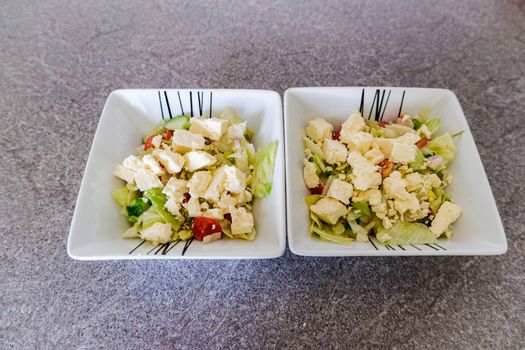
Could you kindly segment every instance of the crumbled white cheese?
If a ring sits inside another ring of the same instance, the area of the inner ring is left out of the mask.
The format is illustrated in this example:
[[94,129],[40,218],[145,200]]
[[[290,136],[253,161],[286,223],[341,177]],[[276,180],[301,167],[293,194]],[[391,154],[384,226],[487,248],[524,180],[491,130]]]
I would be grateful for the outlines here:
[[308,137],[317,142],[321,142],[326,139],[331,139],[332,136],[333,126],[325,120],[321,118],[317,118],[308,122],[306,129],[306,133]]
[[344,163],[346,159],[347,155],[347,148],[341,143],[335,140],[329,139],[325,139],[322,146],[323,155],[327,163],[331,164],[340,163]]
[[327,192],[327,196],[338,200],[343,203],[347,205],[350,203],[350,199],[352,196],[353,187],[350,183],[336,179],[332,180],[329,188]]
[[139,169],[136,173],[134,179],[139,189],[143,192],[149,189],[157,187],[162,187],[162,183],[158,177],[150,171],[146,169]]
[[223,119],[215,118],[191,118],[189,131],[196,134],[200,134],[205,137],[215,141],[220,139],[221,136],[225,133],[227,129],[228,121]]
[[331,198],[323,197],[314,204],[310,206],[310,208],[314,214],[315,214],[322,220],[332,225],[336,224],[339,218],[347,213],[347,208],[339,201],[335,199]]
[[430,229],[435,236],[438,237],[447,230],[448,226],[457,220],[462,212],[462,208],[458,205],[448,201],[447,201],[442,204],[437,213],[431,225]]

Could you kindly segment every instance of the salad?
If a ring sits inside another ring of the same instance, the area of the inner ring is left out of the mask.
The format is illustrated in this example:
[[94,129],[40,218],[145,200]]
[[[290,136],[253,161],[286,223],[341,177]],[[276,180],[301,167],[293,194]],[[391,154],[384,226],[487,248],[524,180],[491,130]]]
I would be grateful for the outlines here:
[[452,182],[452,176],[448,174],[447,168],[454,158],[456,150],[452,137],[462,134],[439,133],[440,119],[428,119],[429,110],[422,110],[418,116],[402,115],[393,122],[365,120],[359,112],[352,113],[337,132],[325,119],[317,118],[308,123],[304,140],[304,182],[312,194],[306,197],[311,220],[309,230],[311,235],[322,240],[348,245],[351,241],[367,242],[373,234],[379,242],[386,245],[434,244],[439,237],[451,238],[451,224],[459,218],[462,210],[444,190]]
[[253,197],[266,197],[271,191],[274,165],[278,144],[277,140],[256,151],[252,142],[253,132],[246,128],[246,122],[241,121],[232,109],[228,108],[217,116],[210,118],[190,118],[185,115],[163,120],[142,138],[142,144],[137,150],[137,154],[128,156],[114,169],[114,175],[123,180],[125,185],[112,191],[112,196],[121,207],[131,228],[123,233],[123,238],[139,238],[159,244],[180,240],[195,239],[208,242],[220,239],[224,236],[235,239],[253,240],[256,234],[252,209]]

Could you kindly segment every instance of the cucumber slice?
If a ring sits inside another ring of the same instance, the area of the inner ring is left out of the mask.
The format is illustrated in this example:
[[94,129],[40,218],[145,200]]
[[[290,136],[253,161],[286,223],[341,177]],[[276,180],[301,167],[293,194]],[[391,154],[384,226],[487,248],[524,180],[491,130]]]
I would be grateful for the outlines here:
[[144,136],[142,138],[143,145],[149,137],[162,134],[167,129],[174,130],[189,129],[190,124],[189,121],[189,117],[184,115],[179,115],[171,119],[162,120]]
[[190,123],[190,118],[187,116],[183,115],[179,115],[175,117],[174,118],[165,120],[164,122],[164,126],[166,129],[175,130],[189,129]]

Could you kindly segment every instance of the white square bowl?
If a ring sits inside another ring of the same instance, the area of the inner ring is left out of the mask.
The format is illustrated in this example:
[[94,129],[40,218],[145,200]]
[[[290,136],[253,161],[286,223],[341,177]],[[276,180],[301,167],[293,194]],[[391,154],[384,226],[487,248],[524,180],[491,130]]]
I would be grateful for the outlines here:
[[[130,89],[113,91],[106,101],[93,142],[82,181],[68,239],[68,253],[72,258],[83,260],[155,258],[159,259],[186,258],[234,259],[239,258],[270,258],[282,256],[285,248],[285,176],[282,104],[280,95],[273,91],[255,90],[209,90],[205,89],[177,90]],[[197,115],[203,109],[203,115],[209,115],[211,95],[213,111],[220,111],[231,106],[255,133],[253,138],[256,149],[275,140],[279,142],[271,195],[262,199],[255,199],[253,211],[257,235],[253,241],[223,239],[207,244],[194,240],[189,246],[184,243],[157,246],[137,239],[124,239],[120,236],[128,227],[125,218],[111,196],[111,190],[123,185],[112,173],[115,166],[139,147],[141,137],[160,121],[162,113],[167,117],[170,109],[173,116],[180,114],[182,108],[188,115],[190,111],[190,91],[192,92],[193,112]],[[204,100],[200,107],[197,92],[203,92]],[[164,90],[168,98],[169,109],[165,98]]]
[[[400,255],[492,255],[505,253],[507,248],[506,237],[488,181],[471,133],[461,107],[455,95],[450,90],[418,88],[357,87],[307,87],[287,89],[284,98],[286,155],[287,172],[286,176],[288,240],[290,249],[295,254],[309,256],[367,256]],[[456,158],[450,167],[450,173],[453,177],[453,182],[447,189],[456,203],[463,207],[463,212],[459,220],[453,225],[453,234],[451,240],[441,240],[438,244],[414,246],[383,246],[373,238],[369,243],[355,243],[345,246],[313,239],[308,232],[309,219],[308,212],[304,199],[309,193],[303,181],[303,155],[304,149],[302,141],[308,121],[316,117],[324,117],[335,126],[339,126],[351,113],[360,109],[361,97],[364,89],[364,118],[369,117],[375,94],[378,89],[386,92],[386,97],[390,93],[383,120],[391,120],[397,118],[402,100],[402,112],[416,115],[422,107],[431,109],[431,117],[441,117],[441,131],[449,131],[453,133],[464,130],[463,134],[455,138],[457,153]]]

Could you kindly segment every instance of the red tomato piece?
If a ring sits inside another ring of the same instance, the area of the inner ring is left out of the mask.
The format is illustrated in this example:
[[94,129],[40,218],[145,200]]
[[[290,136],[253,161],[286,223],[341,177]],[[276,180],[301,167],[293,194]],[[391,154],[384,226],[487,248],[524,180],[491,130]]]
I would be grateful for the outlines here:
[[386,125],[390,125],[391,123],[387,121],[383,121],[381,119],[378,123],[380,127],[385,127]]
[[168,140],[172,138],[173,134],[173,130],[167,129],[163,135],[162,138],[162,140]]
[[189,193],[184,193],[183,195],[183,199],[182,203],[185,204],[188,202],[191,197]]
[[224,213],[224,218],[231,223],[232,222],[232,218],[230,213],[226,213],[225,215]]
[[332,133],[332,140],[335,140],[339,141],[340,139],[340,131],[335,131],[333,132]]
[[313,188],[310,189],[310,193],[313,195],[318,195],[322,194],[324,188],[322,184],[318,185],[317,187]]
[[202,241],[204,237],[214,233],[221,232],[222,230],[220,223],[216,220],[211,218],[201,216],[195,218],[192,224],[192,232],[195,238]]
[[415,144],[418,148],[422,148],[430,141],[426,138],[423,138],[421,139],[417,142]]
[[146,141],[144,145],[144,150],[147,151],[149,149],[154,147],[154,146],[152,142],[153,138],[158,135],[153,135],[149,137]]

